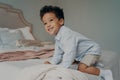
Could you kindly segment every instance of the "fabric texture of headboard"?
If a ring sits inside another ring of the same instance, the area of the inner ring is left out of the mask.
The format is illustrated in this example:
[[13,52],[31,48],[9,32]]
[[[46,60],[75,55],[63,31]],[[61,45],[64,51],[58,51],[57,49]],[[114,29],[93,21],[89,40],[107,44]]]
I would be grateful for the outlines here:
[[6,28],[4,27],[9,28],[15,29],[13,28],[19,28],[26,27],[27,26],[32,27],[32,24],[30,23],[26,20],[25,19],[23,15],[23,13],[20,9],[16,9],[9,5],[8,4],[0,3],[0,27],[2,28]]

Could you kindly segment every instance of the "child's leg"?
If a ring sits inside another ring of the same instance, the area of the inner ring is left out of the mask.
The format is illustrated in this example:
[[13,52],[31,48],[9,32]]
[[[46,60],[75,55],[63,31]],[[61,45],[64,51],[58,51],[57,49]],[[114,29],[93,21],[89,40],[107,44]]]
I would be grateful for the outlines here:
[[99,58],[96,56],[95,58],[95,55],[86,55],[82,60],[79,65],[78,68],[79,71],[84,72],[90,74],[97,75],[105,79],[106,80],[113,80],[112,74],[111,70],[106,70],[100,69],[94,66],[93,65],[97,62]]
[[80,63],[78,67],[78,70],[82,72],[89,73],[87,74],[99,75],[100,74],[100,70],[97,68],[93,66],[87,66],[86,64],[82,63]]
[[98,75],[100,74],[100,71],[98,67],[97,69],[94,65],[97,61],[98,63],[99,57],[98,55],[87,54],[89,55],[85,55],[81,61],[78,67],[78,70],[89,74]]

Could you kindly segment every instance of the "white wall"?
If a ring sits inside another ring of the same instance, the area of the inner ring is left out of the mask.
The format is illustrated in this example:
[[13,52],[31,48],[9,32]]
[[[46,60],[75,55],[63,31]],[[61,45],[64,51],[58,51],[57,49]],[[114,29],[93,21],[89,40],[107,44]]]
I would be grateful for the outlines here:
[[115,51],[120,53],[120,46],[119,48],[120,42],[119,44],[120,38],[120,6],[120,0],[59,0],[59,2],[60,6],[64,8],[65,15],[66,21],[65,19],[66,24],[76,31],[77,31],[83,34],[99,43],[103,49],[106,49]]
[[2,2],[10,4],[14,7],[17,8],[22,9],[26,18],[29,22],[33,24],[33,30],[36,37],[40,40],[49,40],[53,41],[53,37],[46,33],[42,24],[40,20],[39,13],[40,8],[44,5],[47,4],[58,5],[64,9],[65,15],[65,25],[68,26],[74,30],[79,32],[94,40],[95,41],[100,44],[103,49],[111,50],[115,51],[119,53],[120,51],[120,46],[119,48],[120,42],[119,44],[120,39],[120,35],[119,37],[120,31],[119,32],[120,28],[120,0],[0,0],[0,2]]

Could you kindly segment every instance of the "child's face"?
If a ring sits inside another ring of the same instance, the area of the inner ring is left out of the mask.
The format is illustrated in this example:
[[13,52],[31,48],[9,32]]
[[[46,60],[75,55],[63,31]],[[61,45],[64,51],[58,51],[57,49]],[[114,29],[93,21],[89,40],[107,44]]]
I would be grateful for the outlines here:
[[62,24],[63,26],[64,20],[62,19],[59,20],[54,13],[51,12],[49,13],[44,14],[43,18],[42,19],[43,22],[45,27],[46,32],[47,32],[51,35],[57,35],[58,32],[61,26]]

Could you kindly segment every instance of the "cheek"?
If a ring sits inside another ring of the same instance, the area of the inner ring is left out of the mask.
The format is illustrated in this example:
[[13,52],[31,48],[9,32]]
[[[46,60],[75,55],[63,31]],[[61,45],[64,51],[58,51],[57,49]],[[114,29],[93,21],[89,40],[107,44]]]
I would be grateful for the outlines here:
[[47,26],[46,28],[45,26],[45,31],[49,32],[48,31]]
[[57,28],[54,29],[54,33],[57,34],[59,30],[58,26]]

